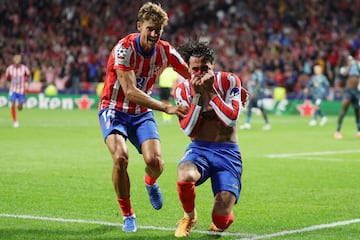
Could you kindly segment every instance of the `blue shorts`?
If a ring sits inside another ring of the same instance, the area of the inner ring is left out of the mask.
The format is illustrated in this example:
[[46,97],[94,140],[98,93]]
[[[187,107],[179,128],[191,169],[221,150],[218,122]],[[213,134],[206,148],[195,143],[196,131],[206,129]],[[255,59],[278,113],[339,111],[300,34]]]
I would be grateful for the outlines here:
[[149,139],[160,139],[158,128],[154,119],[153,111],[135,115],[128,114],[117,110],[111,109],[104,109],[99,111],[98,115],[104,141],[106,140],[107,136],[114,133],[121,134],[125,139],[129,139],[131,143],[135,146],[140,154],[142,153],[141,148],[141,144],[145,141]]
[[233,193],[236,198],[236,203],[240,196],[241,186],[242,164],[241,153],[240,153],[238,144],[230,143],[223,143],[200,141],[193,141],[187,148],[184,156],[179,164],[186,161],[190,161],[196,165],[202,177],[196,182],[196,186],[197,186],[205,182],[209,178],[211,179],[212,189],[214,197],[219,191],[227,191]]
[[17,103],[23,104],[25,101],[25,94],[22,94],[14,92],[10,92],[9,95],[9,101],[12,102],[13,102],[17,100],[19,102]]

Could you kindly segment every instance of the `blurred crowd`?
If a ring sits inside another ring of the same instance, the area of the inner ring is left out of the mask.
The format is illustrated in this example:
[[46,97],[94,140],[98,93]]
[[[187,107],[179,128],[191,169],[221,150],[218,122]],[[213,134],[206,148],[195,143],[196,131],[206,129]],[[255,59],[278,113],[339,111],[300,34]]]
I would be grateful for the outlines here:
[[[312,73],[312,67],[316,64],[321,65],[324,73],[329,79],[333,88],[341,87],[340,67],[344,65],[348,55],[360,57],[360,14],[360,0],[306,0],[195,0],[164,0],[159,2],[168,11],[169,23],[163,34],[164,39],[178,46],[189,40],[200,39],[208,42],[216,51],[216,69],[235,72],[245,81],[250,76],[249,65],[255,65],[264,72],[268,85],[284,87],[288,94],[295,94],[302,90]],[[0,7],[0,89],[6,88],[4,76],[5,69],[11,62],[13,54],[22,52],[24,63],[28,65],[33,74],[32,81],[34,87],[55,84],[60,91],[77,93],[83,91],[93,91],[97,83],[102,81],[110,50],[119,39],[131,32],[136,32],[137,10],[146,1],[134,0],[90,0],[86,1],[76,0],[2,0]]]

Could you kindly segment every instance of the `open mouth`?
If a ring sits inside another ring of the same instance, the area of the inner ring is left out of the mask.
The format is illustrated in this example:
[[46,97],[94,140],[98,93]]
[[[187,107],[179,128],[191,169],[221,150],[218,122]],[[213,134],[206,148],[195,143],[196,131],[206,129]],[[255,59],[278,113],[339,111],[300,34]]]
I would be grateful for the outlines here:
[[159,40],[156,38],[157,39],[153,39],[149,38],[148,41],[154,43],[155,43]]

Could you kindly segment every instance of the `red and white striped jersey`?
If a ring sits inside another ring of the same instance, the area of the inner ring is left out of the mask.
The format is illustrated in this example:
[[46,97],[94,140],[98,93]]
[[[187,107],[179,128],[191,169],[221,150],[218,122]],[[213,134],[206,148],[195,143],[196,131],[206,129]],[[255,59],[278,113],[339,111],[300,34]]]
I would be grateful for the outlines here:
[[202,107],[191,102],[195,93],[190,83],[189,79],[185,80],[176,86],[174,90],[174,99],[177,105],[189,106],[189,111],[185,118],[179,118],[181,128],[186,135],[193,137],[196,133],[198,128],[201,124],[202,119],[201,115],[202,113],[213,109],[217,117],[225,126],[230,127],[236,126],[242,104],[241,93],[241,81],[237,75],[227,72],[216,72],[213,86],[218,93],[214,98],[210,99],[208,104],[204,103]]
[[106,74],[104,80],[104,86],[102,94],[100,98],[99,106],[99,110],[106,108],[116,109],[131,114],[137,114],[146,112],[152,110],[129,101],[126,97],[117,78],[115,70],[122,70],[129,71],[133,70],[135,74],[137,83],[137,88],[150,95],[151,93],[152,87],[162,71],[168,66],[172,66],[174,70],[181,74],[189,73],[187,65],[180,55],[167,41],[159,40],[151,55],[145,55],[140,48],[140,33],[134,33],[128,35],[117,43],[112,50],[109,57]]
[[10,80],[10,85],[9,92],[13,92],[21,94],[26,94],[26,83],[27,79],[30,75],[30,71],[26,65],[21,64],[17,66],[13,64],[7,67],[5,75],[8,80]]

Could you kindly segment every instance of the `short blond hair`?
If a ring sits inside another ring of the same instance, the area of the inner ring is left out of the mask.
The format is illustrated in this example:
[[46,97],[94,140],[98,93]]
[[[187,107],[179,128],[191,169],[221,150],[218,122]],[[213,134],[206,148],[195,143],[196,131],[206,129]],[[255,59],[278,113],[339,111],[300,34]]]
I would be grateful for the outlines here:
[[143,22],[148,20],[152,20],[153,22],[157,22],[164,26],[167,26],[168,24],[168,16],[166,12],[161,6],[160,4],[156,4],[151,2],[147,2],[141,7],[138,13],[138,21]]

